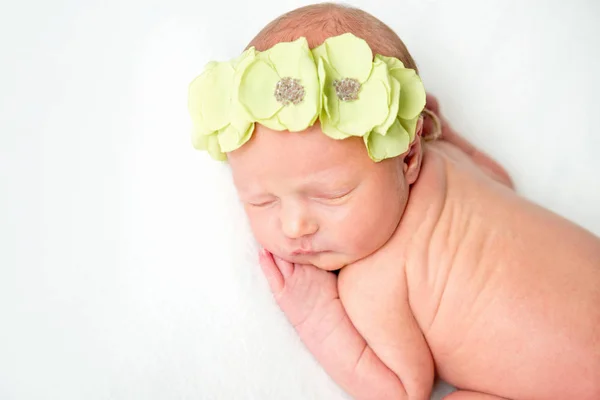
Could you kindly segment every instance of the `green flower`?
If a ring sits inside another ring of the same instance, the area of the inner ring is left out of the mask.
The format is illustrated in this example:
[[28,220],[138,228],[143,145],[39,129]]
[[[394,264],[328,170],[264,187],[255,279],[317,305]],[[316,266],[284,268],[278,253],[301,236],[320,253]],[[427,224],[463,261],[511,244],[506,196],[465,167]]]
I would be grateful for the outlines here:
[[214,159],[222,161],[226,159],[225,153],[236,149],[243,145],[251,136],[255,125],[241,112],[236,97],[240,74],[256,56],[256,51],[252,48],[244,52],[239,58],[226,62],[212,62],[207,65],[202,73],[190,84],[188,94],[188,108],[193,124],[192,140],[194,147],[200,150],[207,150]]
[[293,42],[282,42],[263,52],[259,53],[257,57],[249,63],[242,74],[239,87],[239,99],[240,103],[246,111],[250,119],[274,130],[302,131],[314,124],[319,114],[320,106],[319,85],[316,66],[307,42],[305,38],[301,38]]
[[386,158],[394,157],[404,153],[408,150],[415,137],[417,123],[426,101],[426,93],[421,80],[414,70],[405,68],[402,62],[395,58],[376,55],[374,59],[387,63],[391,80],[399,83],[400,90],[397,117],[386,133],[377,128],[363,137],[370,157],[375,161],[380,161]]
[[416,125],[421,113],[425,107],[426,101],[426,92],[422,82],[415,70],[406,68],[400,60],[394,58],[376,55],[376,59],[384,61],[388,66],[389,72],[391,76],[400,83],[400,92],[398,116],[401,125],[406,129],[410,136],[411,142],[414,140]]
[[414,70],[408,69],[397,59],[373,54],[367,43],[354,35],[349,33],[327,39],[311,52],[305,38],[277,44],[267,51],[258,52],[253,48],[248,49],[238,58],[228,62],[213,62],[208,64],[202,74],[190,84],[188,105],[193,124],[193,144],[197,149],[206,150],[217,160],[226,160],[226,153],[240,147],[250,139],[256,122],[278,131],[304,131],[319,118],[322,132],[335,139],[344,139],[353,136],[363,137],[370,157],[376,161],[397,156],[407,151],[415,137],[417,123],[425,104],[425,92],[422,82]]
[[382,161],[387,158],[392,158],[404,153],[409,149],[411,142],[410,136],[405,129],[400,123],[398,119],[396,119],[385,135],[373,131],[363,136],[364,141],[370,158],[376,162]]
[[312,51],[317,60],[318,72],[322,90],[322,102],[323,106],[320,116],[322,132],[335,139],[342,139],[352,136],[363,136],[375,129],[384,135],[396,118],[399,105],[398,100],[400,88],[398,82],[390,78],[387,65],[383,60],[377,59],[373,61],[372,51],[366,42],[350,33],[330,38]]

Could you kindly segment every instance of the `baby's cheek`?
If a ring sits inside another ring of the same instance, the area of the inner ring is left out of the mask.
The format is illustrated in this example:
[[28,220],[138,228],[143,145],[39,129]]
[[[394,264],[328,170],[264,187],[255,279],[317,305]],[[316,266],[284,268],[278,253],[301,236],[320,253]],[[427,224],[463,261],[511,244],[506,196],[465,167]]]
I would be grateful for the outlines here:
[[373,231],[371,222],[368,220],[368,216],[363,216],[364,211],[357,211],[349,215],[339,224],[334,228],[336,232],[336,241],[339,245],[342,252],[354,258],[360,258],[372,252],[379,233]]
[[259,233],[261,231],[264,224],[262,223],[261,222],[261,218],[259,218],[255,216],[251,213],[247,213],[251,228],[255,233]]
[[254,236],[261,246],[271,251],[272,247],[272,242],[271,244],[273,234],[271,233],[272,229],[268,220],[265,219],[264,216],[258,215],[255,213],[246,211],[251,229]]
[[350,250],[352,255],[353,253],[358,258],[362,258],[372,253],[378,249],[381,245],[381,240],[377,240],[379,235],[365,235],[357,240],[356,240],[350,244],[352,246]]
[[373,253],[383,246],[390,238],[398,225],[401,215],[400,206],[390,203],[385,206],[380,208],[376,206],[369,208],[364,208],[357,214],[357,218],[352,221],[352,226],[348,228],[349,233],[347,242],[353,254],[357,254],[361,258]]

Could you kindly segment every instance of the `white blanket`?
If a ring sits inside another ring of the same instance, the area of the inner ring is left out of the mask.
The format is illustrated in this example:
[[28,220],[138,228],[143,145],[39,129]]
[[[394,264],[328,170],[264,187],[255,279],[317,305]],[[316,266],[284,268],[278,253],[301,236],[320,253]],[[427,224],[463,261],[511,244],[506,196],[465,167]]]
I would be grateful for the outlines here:
[[[57,0],[45,2],[4,2],[0,11],[0,399],[119,399],[347,399],[307,352],[275,304],[257,265],[256,248],[235,195],[227,169],[191,148],[186,103],[187,85],[209,59],[228,59],[238,54],[259,29],[277,15],[308,2],[266,0],[235,3],[231,2],[114,0],[102,1]],[[461,133],[505,165],[523,195],[600,234],[600,136],[596,128],[600,106],[600,6],[594,1],[545,2],[503,1],[368,0],[351,2],[379,17],[399,33],[416,59],[428,90],[437,95],[448,118]],[[440,387],[433,398],[439,398],[446,388]]]

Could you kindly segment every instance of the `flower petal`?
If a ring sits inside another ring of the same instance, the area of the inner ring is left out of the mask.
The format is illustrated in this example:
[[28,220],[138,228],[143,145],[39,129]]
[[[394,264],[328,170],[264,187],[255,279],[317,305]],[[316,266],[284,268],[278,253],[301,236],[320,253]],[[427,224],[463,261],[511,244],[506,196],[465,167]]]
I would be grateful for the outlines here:
[[216,132],[212,132],[208,133],[200,131],[196,126],[194,126],[192,132],[191,138],[193,147],[197,149],[198,150],[207,150],[208,138],[208,136],[212,134],[216,134]]
[[282,108],[277,115],[280,122],[285,128],[291,132],[297,132],[305,130],[314,123],[318,116],[317,98],[313,101],[304,101],[297,105],[290,104]]
[[239,133],[233,126],[229,125],[228,126],[220,130],[217,135],[218,141],[220,148],[223,152],[227,152],[235,150],[238,146],[238,143],[241,135]]
[[380,125],[374,128],[375,132],[382,135],[385,135],[390,127],[398,117],[398,113],[400,100],[400,90],[401,90],[399,82],[394,78],[390,76],[390,83],[391,89],[389,101],[390,101],[388,115],[386,120]]
[[224,161],[226,160],[226,156],[222,151],[219,144],[218,136],[216,135],[209,135],[211,136],[206,136],[208,139],[207,146],[207,150],[211,157],[216,160],[219,161]]
[[426,93],[421,80],[414,70],[410,69],[395,69],[390,71],[391,75],[399,81],[401,86],[400,99],[400,104],[398,114],[402,119],[412,119],[421,113],[425,106],[426,100]]
[[361,83],[367,80],[371,72],[373,57],[372,51],[365,40],[357,37],[350,33],[346,33],[338,36],[328,38],[324,42],[330,64],[337,72],[341,77],[357,79]]
[[236,70],[245,69],[256,57],[258,53],[253,46],[246,50],[239,56],[231,62],[233,66]]
[[337,125],[339,121],[339,110],[340,100],[335,96],[330,98],[324,97],[324,103],[325,105],[321,111],[320,115],[321,131],[328,136],[334,139],[340,140],[352,136],[349,134],[338,129]]
[[320,120],[321,129],[324,134],[333,139],[340,140],[346,139],[347,138],[352,136],[341,131],[337,128],[335,124],[332,124],[330,120],[326,116],[322,116]]
[[410,143],[409,135],[399,122],[397,119],[391,127],[385,136],[372,132],[363,137],[370,158],[376,162],[389,158],[395,157],[404,153],[409,149]]
[[318,61],[321,60],[326,61],[324,62],[330,63],[327,52],[326,46],[324,43],[316,47],[311,50],[313,57],[317,63],[318,65]]
[[260,124],[272,130],[277,131],[285,131],[286,127],[279,121],[278,113],[271,117],[272,118],[260,120]]
[[318,104],[319,115],[327,106],[327,97],[324,93],[325,77],[325,68],[323,64],[323,60],[320,59],[316,60],[317,64],[317,77],[319,85],[319,106]]
[[312,125],[317,118],[320,110],[320,85],[317,68],[307,42],[305,38],[300,38],[294,42],[278,44],[268,51],[268,56],[277,72],[280,77],[289,77],[298,79],[304,90],[304,97],[300,103],[296,104],[288,104],[282,107],[277,115],[279,121],[288,131],[301,131]]
[[321,99],[319,97],[320,93],[318,80],[315,73],[314,79],[303,79],[305,94],[303,101],[298,104],[289,104],[283,107],[277,114],[280,123],[288,130],[293,132],[302,131],[306,129],[313,124],[319,116]]
[[409,134],[411,144],[413,142],[416,134],[416,129],[418,121],[420,117],[420,115],[418,115],[418,116],[412,119],[407,120],[407,119],[398,118],[400,123]]
[[[389,113],[388,96],[388,92],[385,81],[378,79],[379,77],[376,76],[371,78],[362,85],[359,94],[359,99],[354,101],[340,101],[339,104],[340,113],[338,129],[354,136],[361,136],[366,134],[385,121]],[[385,63],[381,66],[386,70]]]
[[334,139],[339,140],[343,139],[352,136],[346,132],[341,131],[337,125],[338,125],[340,118],[340,104],[341,102],[335,93],[335,91],[327,95],[327,91],[324,89],[323,100],[324,105],[320,114],[321,130],[328,136]]
[[253,133],[254,123],[248,123],[242,130],[238,129],[231,124],[219,131],[218,136],[218,141],[221,151],[226,153],[235,150],[240,147],[249,139],[248,132]]
[[192,136],[209,135],[214,133],[216,131],[211,131],[207,129],[206,128],[203,124],[192,124]]
[[240,147],[246,143],[252,136],[255,128],[255,124],[253,122],[248,128],[240,140]]
[[276,84],[279,80],[279,77],[274,69],[260,58],[249,64],[241,76],[238,94],[239,101],[243,106],[253,120],[258,121],[271,118],[274,115],[281,109],[282,105],[275,99],[274,92]]
[[422,82],[420,78],[413,69],[405,68],[403,63],[396,58],[379,55],[375,55],[375,59],[379,59],[383,61],[387,64],[390,71],[390,75],[400,82],[401,89],[399,113],[399,117],[406,119],[412,119],[424,109],[426,94]]
[[229,117],[233,88],[234,70],[230,62],[214,62],[207,65],[205,71],[190,84],[188,94],[188,109],[194,125],[202,126],[204,131],[214,131],[222,128],[229,123]]
[[318,59],[318,75],[321,93],[322,111],[324,110],[332,124],[337,124],[339,120],[339,100],[336,94],[335,88],[333,84],[333,76],[336,76],[335,73],[327,63],[322,59]]
[[404,69],[405,67],[403,63],[398,59],[393,57],[389,57],[377,54],[376,56],[375,54],[375,60],[380,60],[386,63],[390,71],[394,69]]
[[233,151],[239,148],[250,139],[254,129],[254,123],[249,124],[246,130],[242,131],[236,129],[230,125],[220,131],[217,136],[218,137],[218,141],[221,151],[225,153]]
[[221,151],[217,136],[217,132],[212,133],[214,134],[208,135],[193,135],[192,139],[193,147],[199,150],[209,151],[208,152],[213,159],[220,161],[224,161],[226,158],[225,154]]
[[325,42],[319,46],[312,49],[312,54],[317,66],[321,63],[323,66],[325,74],[323,76],[319,70],[319,79],[321,79],[326,87],[332,86],[333,81],[337,79],[341,79],[343,77],[332,67],[331,61],[327,52],[327,47]]
[[262,54],[269,59],[270,62],[280,77],[287,77],[300,78],[301,72],[307,67],[307,61],[309,62],[316,76],[316,68],[311,51],[305,38],[302,37],[292,42],[282,42],[277,44]]
[[254,124],[253,122],[249,121],[243,113],[238,110],[237,112],[233,112],[231,116],[230,123],[238,132],[245,132],[248,130],[249,126]]

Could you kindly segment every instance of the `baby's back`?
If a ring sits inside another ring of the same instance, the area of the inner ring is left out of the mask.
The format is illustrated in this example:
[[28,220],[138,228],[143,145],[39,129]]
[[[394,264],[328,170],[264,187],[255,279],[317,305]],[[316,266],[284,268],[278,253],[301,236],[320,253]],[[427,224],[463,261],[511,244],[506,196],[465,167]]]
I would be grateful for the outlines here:
[[[377,285],[397,285],[398,277],[405,276],[410,307],[431,351],[439,375],[456,386],[513,398],[591,398],[588,393],[600,393],[600,239],[566,220],[521,198],[509,188],[493,180],[470,161],[466,155],[445,142],[431,144],[426,152],[422,174],[412,191],[406,212],[395,235],[383,249],[364,261],[376,269],[349,267],[345,281],[378,280]],[[381,306],[389,309],[389,317],[398,307],[398,299],[391,296]],[[381,293],[393,293],[383,287]]]
[[[507,397],[536,398],[555,398],[584,398],[583,394],[600,391],[600,239],[568,221],[519,197],[510,189],[474,171],[468,161],[442,142],[434,155],[445,158],[447,188],[444,209],[431,236],[428,265],[414,265],[407,268],[427,268],[426,274],[412,273],[418,296],[426,296],[432,277],[441,272],[445,281],[435,316],[431,319],[425,334],[441,375],[456,384],[479,385],[484,388],[509,386],[516,396]],[[418,320],[418,303],[414,302],[414,312]],[[578,388],[582,396],[576,396]]]

